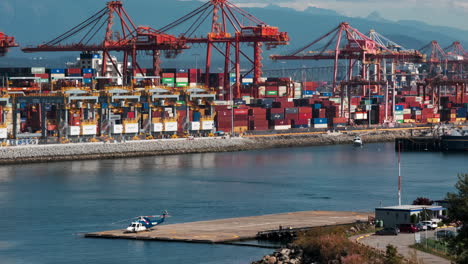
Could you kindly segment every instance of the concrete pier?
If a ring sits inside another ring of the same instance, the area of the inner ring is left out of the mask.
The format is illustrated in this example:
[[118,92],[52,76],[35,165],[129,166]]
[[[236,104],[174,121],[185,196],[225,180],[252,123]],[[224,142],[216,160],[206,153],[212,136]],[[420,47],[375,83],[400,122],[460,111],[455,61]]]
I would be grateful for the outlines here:
[[333,225],[350,224],[359,221],[367,221],[371,213],[346,212],[326,211],[305,211],[301,212],[297,212],[259,216],[234,218],[186,223],[161,225],[154,228],[150,231],[145,231],[137,233],[126,233],[124,229],[115,230],[92,233],[86,233],[84,237],[95,238],[124,239],[166,241],[181,242],[204,243],[225,243],[243,240],[254,239],[258,232],[277,229],[281,226],[284,228],[309,228]]

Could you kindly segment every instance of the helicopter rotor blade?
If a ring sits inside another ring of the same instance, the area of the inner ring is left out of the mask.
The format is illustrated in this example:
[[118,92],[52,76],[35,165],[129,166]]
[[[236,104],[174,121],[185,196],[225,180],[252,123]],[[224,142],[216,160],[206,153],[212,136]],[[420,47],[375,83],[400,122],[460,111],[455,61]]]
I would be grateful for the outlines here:
[[139,218],[137,217],[133,217],[131,218],[122,220],[111,223],[112,225],[115,224],[116,224],[129,221],[135,219]]

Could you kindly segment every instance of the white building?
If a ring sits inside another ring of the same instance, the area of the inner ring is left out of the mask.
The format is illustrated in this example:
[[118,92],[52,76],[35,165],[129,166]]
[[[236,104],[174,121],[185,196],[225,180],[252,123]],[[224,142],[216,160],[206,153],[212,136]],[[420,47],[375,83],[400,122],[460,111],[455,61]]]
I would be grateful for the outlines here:
[[375,211],[375,219],[383,221],[383,227],[395,227],[401,224],[408,224],[415,223],[413,219],[421,219],[421,214],[425,209],[431,218],[429,219],[436,219],[441,217],[446,208],[439,206],[417,205],[403,205],[399,206],[395,206],[376,208]]
[[[82,53],[76,62],[67,63],[68,68],[94,69],[95,73],[96,73],[95,77],[109,77],[110,81],[115,84],[119,85],[123,85],[123,78],[119,76],[118,72],[123,73],[123,63],[118,61],[116,57],[112,56],[107,58],[106,69],[106,74],[102,76],[102,52],[97,53]],[[114,63],[117,67],[117,71],[114,65]]]

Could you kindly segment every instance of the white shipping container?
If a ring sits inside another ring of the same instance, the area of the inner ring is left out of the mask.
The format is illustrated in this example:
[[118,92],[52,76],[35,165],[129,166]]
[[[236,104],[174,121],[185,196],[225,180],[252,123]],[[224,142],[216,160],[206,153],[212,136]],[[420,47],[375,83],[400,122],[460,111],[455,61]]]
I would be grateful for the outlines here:
[[123,132],[123,125],[119,124],[113,124],[112,127],[112,134],[122,134]]
[[201,124],[201,130],[213,130],[215,126],[213,120],[208,120],[210,121],[202,121]]
[[43,67],[32,67],[31,69],[31,73],[34,74],[45,74],[45,70],[47,70]]
[[79,126],[69,126],[68,129],[68,135],[71,136],[79,136],[81,130]]
[[96,135],[97,133],[97,125],[83,125],[81,128],[81,134],[84,135]]
[[265,90],[266,90],[265,86],[260,86],[258,87],[259,95],[264,96],[265,94]]
[[165,122],[164,125],[164,131],[167,132],[176,132],[178,128],[177,123],[178,122]]
[[189,81],[189,79],[187,78],[176,78],[176,83],[188,83]]
[[422,111],[418,110],[419,111],[415,111],[415,115],[421,115],[422,113]]
[[404,116],[402,115],[395,115],[395,119],[398,120],[404,120]]
[[429,108],[433,108],[435,107],[431,104],[429,104],[425,107]]
[[190,130],[195,131],[200,130],[201,125],[200,122],[191,122],[190,125]]
[[421,97],[415,97],[415,101],[418,102],[422,102],[423,100],[423,98]]
[[52,74],[50,75],[52,80],[59,79],[60,78],[64,78],[65,76],[65,74]]
[[7,128],[0,128],[0,139],[4,139],[8,138],[8,132]]
[[287,87],[285,86],[279,86],[278,89],[278,95],[280,96],[284,96],[287,92]]
[[286,130],[291,129],[291,125],[277,125],[279,126],[274,126],[274,130]]
[[124,125],[124,133],[128,134],[132,134],[140,132],[139,131],[139,124],[137,123],[128,123]]
[[328,124],[314,124],[314,128],[328,128]]
[[153,123],[152,126],[152,131],[155,132],[162,132],[163,130],[163,123]]
[[404,109],[403,112],[403,114],[411,114],[411,109]]

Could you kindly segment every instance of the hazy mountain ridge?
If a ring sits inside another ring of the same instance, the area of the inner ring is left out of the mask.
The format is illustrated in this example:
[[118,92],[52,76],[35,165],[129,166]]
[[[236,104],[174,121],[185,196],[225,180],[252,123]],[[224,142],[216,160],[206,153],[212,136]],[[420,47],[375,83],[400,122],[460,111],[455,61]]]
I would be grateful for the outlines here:
[[[316,8],[309,8],[302,12],[276,6],[268,6],[264,8],[246,8],[246,10],[268,24],[279,27],[281,31],[287,31],[291,38],[290,46],[282,47],[272,51],[265,51],[264,59],[272,52],[282,54],[307,44],[336,27],[343,21],[349,22],[351,26],[366,34],[371,28],[409,49],[418,49],[433,40],[438,40],[442,47],[446,47],[454,41],[460,41],[468,47],[468,31],[442,26],[433,26],[419,21],[405,20],[394,22],[385,19],[377,12],[371,14],[366,18],[355,18],[343,16],[332,10]],[[39,2],[27,0],[3,0],[0,4],[0,30],[15,37],[22,46],[42,43],[60,35],[101,9],[105,6],[106,1],[85,0],[77,1],[43,0]],[[123,3],[127,11],[137,25],[147,25],[157,29],[183,16],[204,3],[197,1],[186,1],[162,0],[157,1],[135,0],[131,1],[127,0]],[[37,54],[23,54],[16,48],[8,57],[33,57]],[[65,56],[52,53],[47,53],[40,56],[55,57]],[[198,33],[204,35],[210,30],[206,27],[206,31]],[[3,64],[8,58],[1,58]]]

